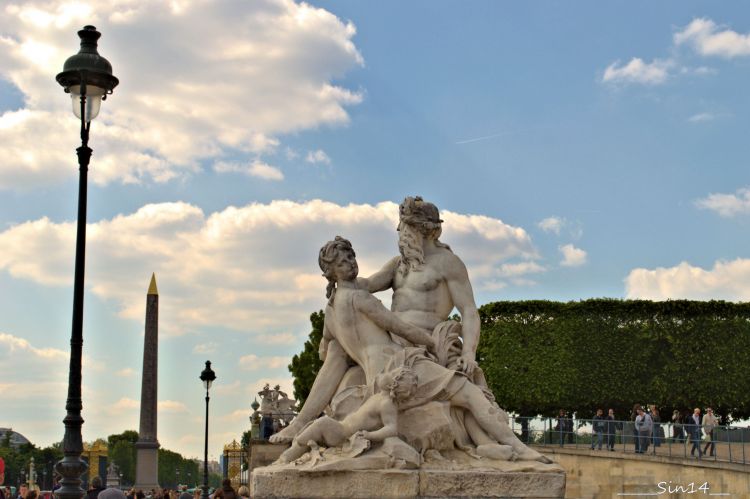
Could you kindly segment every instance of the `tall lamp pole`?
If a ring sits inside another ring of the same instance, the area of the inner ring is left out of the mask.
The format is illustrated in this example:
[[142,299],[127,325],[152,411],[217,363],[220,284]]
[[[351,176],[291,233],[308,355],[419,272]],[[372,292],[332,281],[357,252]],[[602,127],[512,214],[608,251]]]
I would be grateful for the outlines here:
[[82,332],[83,314],[87,192],[87,171],[92,151],[88,146],[90,123],[98,114],[101,103],[120,81],[112,75],[112,65],[97,52],[97,41],[101,35],[94,26],[86,26],[77,33],[81,40],[79,53],[67,59],[62,72],[57,75],[56,80],[71,96],[74,115],[81,120],[81,145],[77,150],[80,171],[74,283],[74,293],[68,392],[66,404],[65,431],[63,442],[64,458],[56,464],[55,469],[63,477],[60,481],[61,486],[55,493],[59,499],[81,499],[85,493],[81,486],[81,477],[89,466],[80,458],[83,450],[81,429],[83,422],[81,415],[82,406],[81,391],[81,367],[83,336]]
[[202,489],[202,499],[208,499],[208,430],[209,406],[209,390],[213,382],[216,378],[215,372],[211,368],[211,362],[206,360],[206,367],[201,373],[200,377],[206,390],[206,395],[205,399],[206,405],[205,430],[204,461],[204,477]]

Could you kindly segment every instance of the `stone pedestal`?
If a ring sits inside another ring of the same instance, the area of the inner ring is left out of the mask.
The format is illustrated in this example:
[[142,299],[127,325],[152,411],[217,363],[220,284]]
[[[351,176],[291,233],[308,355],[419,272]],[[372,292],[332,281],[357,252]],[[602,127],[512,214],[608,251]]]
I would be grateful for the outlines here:
[[377,497],[400,498],[437,497],[472,498],[493,497],[516,498],[563,498],[565,494],[565,474],[560,472],[503,472],[493,471],[403,470],[337,471],[273,470],[269,468],[253,469],[251,481],[251,495],[255,498],[366,498]]
[[388,456],[377,450],[349,459],[340,455],[332,448],[320,453],[320,459],[303,463],[277,464],[251,469],[251,494],[253,498],[327,498],[336,497],[359,498],[384,497],[397,498],[438,497],[471,498],[488,497],[521,498],[563,498],[565,494],[566,475],[564,469],[556,463],[548,464],[532,461],[503,461],[473,457],[459,450],[427,451],[424,462],[417,464],[402,463],[402,468],[389,467]]

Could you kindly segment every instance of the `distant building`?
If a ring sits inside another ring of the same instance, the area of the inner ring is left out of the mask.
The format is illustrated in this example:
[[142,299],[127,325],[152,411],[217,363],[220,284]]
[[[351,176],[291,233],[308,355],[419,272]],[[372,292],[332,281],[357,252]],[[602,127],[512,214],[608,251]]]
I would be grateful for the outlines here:
[[17,449],[22,445],[31,443],[26,437],[19,433],[14,431],[9,428],[0,428],[0,442],[4,443],[4,441],[10,433],[10,446],[15,449]]

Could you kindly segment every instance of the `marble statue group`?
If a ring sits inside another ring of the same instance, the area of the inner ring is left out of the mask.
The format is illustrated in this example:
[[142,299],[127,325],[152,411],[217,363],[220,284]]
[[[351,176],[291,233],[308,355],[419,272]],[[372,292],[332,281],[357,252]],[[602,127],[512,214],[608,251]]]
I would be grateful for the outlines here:
[[[551,460],[520,442],[510,427],[507,413],[498,406],[475,359],[481,324],[466,266],[441,239],[442,224],[437,207],[419,197],[407,197],[399,207],[398,246],[400,255],[387,262],[380,271],[366,278],[359,276],[355,250],[347,239],[338,236],[320,248],[318,263],[327,282],[324,330],[319,352],[323,365],[299,414],[286,428],[271,437],[271,442],[292,444],[273,466],[286,468],[343,470],[386,469],[418,469],[427,461],[446,461],[447,454],[455,465],[458,453],[465,468],[490,462],[527,463],[531,470]],[[391,309],[387,309],[372,293],[393,289]],[[455,308],[461,314],[460,322],[449,318]]]

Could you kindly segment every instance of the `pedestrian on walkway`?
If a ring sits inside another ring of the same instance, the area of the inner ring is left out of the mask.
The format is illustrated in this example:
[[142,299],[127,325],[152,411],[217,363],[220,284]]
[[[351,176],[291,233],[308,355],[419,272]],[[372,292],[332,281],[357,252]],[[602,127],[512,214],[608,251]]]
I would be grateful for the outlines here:
[[592,440],[591,445],[591,450],[595,450],[594,449],[596,445],[600,451],[602,449],[604,433],[606,429],[606,421],[603,415],[603,409],[597,409],[597,410],[592,422],[593,430]]
[[638,408],[638,416],[636,417],[635,426],[637,431],[640,444],[639,451],[636,452],[643,454],[647,452],[650,440],[651,440],[653,428],[653,422],[650,415],[641,408]]
[[707,453],[710,446],[710,456],[715,456],[715,452],[714,431],[718,424],[718,420],[715,416],[711,407],[706,409],[706,414],[703,418],[702,425],[708,441],[703,451],[703,455]]
[[686,424],[692,445],[691,450],[691,456],[694,456],[696,449],[698,453],[697,459],[702,459],[701,440],[701,427],[702,421],[700,408],[695,408],[693,413],[689,418]]
[[617,421],[614,413],[614,409],[609,408],[608,415],[606,418],[607,447],[609,451],[615,451],[616,435],[617,430],[622,431],[622,422]]

